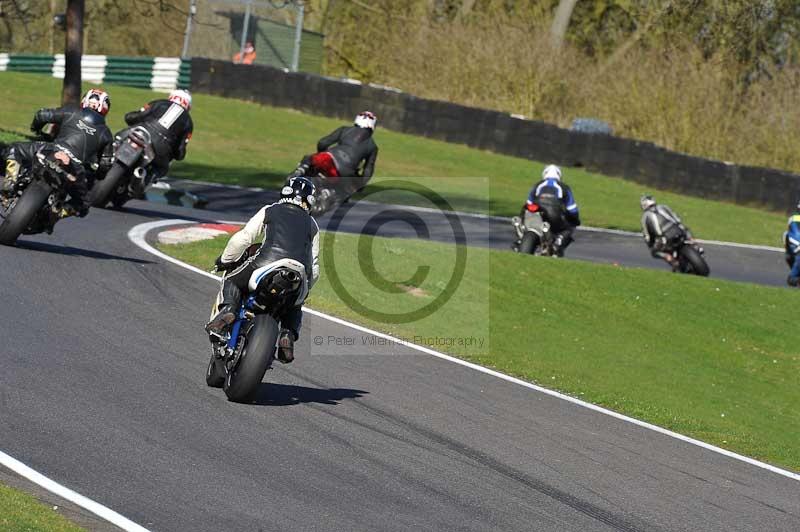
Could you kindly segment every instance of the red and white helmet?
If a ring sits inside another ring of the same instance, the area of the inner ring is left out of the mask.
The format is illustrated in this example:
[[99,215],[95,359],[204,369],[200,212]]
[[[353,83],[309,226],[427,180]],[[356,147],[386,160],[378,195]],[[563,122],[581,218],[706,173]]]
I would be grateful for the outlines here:
[[184,107],[187,111],[191,109],[192,97],[188,90],[178,89],[171,91],[169,97],[169,101],[176,103]]
[[111,104],[109,94],[100,89],[90,89],[85,94],[81,102],[81,108],[89,108],[99,113],[104,116],[109,112]]
[[355,125],[362,128],[368,128],[374,130],[376,126],[377,117],[372,112],[368,111],[363,111],[357,115],[354,121]]

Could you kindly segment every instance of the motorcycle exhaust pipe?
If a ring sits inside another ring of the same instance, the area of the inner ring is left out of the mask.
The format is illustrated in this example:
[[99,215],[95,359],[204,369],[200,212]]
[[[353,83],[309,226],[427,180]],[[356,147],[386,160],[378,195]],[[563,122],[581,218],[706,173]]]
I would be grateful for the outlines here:
[[146,176],[147,173],[144,167],[138,167],[134,169],[133,174],[137,179],[143,180]]

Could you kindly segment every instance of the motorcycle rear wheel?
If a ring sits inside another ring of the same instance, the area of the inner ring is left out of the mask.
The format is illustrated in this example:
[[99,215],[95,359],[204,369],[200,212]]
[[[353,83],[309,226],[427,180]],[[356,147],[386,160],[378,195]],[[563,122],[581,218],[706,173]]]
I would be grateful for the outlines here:
[[533,254],[536,250],[540,243],[540,238],[535,232],[529,231],[523,235],[519,248],[519,252],[523,254]]
[[[115,200],[114,195],[123,178],[127,175],[128,168],[118,163],[114,163],[107,173],[104,179],[97,181],[89,192],[89,198],[92,207],[104,208],[110,201]],[[118,201],[114,201],[115,205]]]
[[44,206],[52,190],[50,186],[40,181],[33,181],[24,191],[22,196],[18,198],[14,207],[0,225],[0,244],[7,245],[13,245],[19,237],[31,223],[40,209]]
[[706,261],[696,248],[690,245],[683,245],[679,252],[681,256],[689,265],[688,272],[700,276],[707,277],[710,273],[710,269]]
[[236,366],[229,371],[225,379],[223,388],[230,401],[237,402],[247,402],[251,400],[258,390],[264,376],[274,358],[279,330],[279,326],[275,319],[266,314],[261,314],[254,317],[246,337],[239,360]]

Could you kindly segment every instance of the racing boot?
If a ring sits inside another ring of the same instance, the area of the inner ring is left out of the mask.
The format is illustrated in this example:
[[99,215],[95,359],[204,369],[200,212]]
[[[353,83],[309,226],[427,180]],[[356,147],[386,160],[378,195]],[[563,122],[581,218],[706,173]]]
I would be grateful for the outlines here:
[[278,341],[277,359],[281,362],[285,364],[291,363],[294,359],[293,349],[294,347],[294,342],[297,340],[298,336],[295,332],[285,328],[281,330]]
[[206,324],[205,329],[208,334],[214,336],[221,338],[224,333],[230,325],[234,322],[236,317],[232,305],[224,304],[219,309],[218,313]]

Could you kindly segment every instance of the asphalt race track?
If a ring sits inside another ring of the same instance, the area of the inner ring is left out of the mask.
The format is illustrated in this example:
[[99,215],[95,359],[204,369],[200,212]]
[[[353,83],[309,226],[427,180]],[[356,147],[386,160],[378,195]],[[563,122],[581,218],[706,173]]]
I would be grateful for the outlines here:
[[[788,270],[782,252],[755,247],[736,247],[704,243],[705,255],[711,267],[711,277],[746,282],[785,287]],[[579,228],[566,254],[568,258],[636,267],[670,270],[664,261],[653,259],[640,235],[593,231]],[[275,201],[277,196],[273,192],[173,180],[175,186],[204,196],[209,199],[208,211],[223,212],[227,220],[246,220],[265,204]],[[459,218],[469,244],[508,251],[516,236],[510,221],[491,217],[476,217],[464,216]],[[372,218],[386,211],[388,206],[362,200],[342,219],[338,229],[343,231],[361,233]],[[439,211],[415,210],[422,224],[431,231],[431,240],[453,242],[453,232],[443,214]],[[407,221],[383,226],[379,234],[385,236],[417,238],[413,222]],[[320,219],[320,226],[324,229],[331,221],[333,213]],[[775,245],[780,244],[781,234],[775,234]],[[641,214],[636,207],[631,214],[637,218]]]
[[[126,236],[131,227],[163,218],[209,218],[215,214],[132,201],[128,212],[94,210],[87,219],[62,221],[52,236],[23,237],[16,248],[0,247],[0,324],[3,340],[0,385],[0,449],[47,476],[154,531],[381,530],[614,530],[637,531],[682,530],[800,530],[799,481],[397,344],[355,350],[329,342],[312,350],[309,340],[315,336],[363,340],[366,334],[315,316],[307,316],[296,362],[269,372],[254,405],[228,403],[221,390],[208,388],[203,379],[209,353],[202,327],[217,287],[212,280],[155,257],[133,245]],[[725,271],[711,258],[712,270]]]

